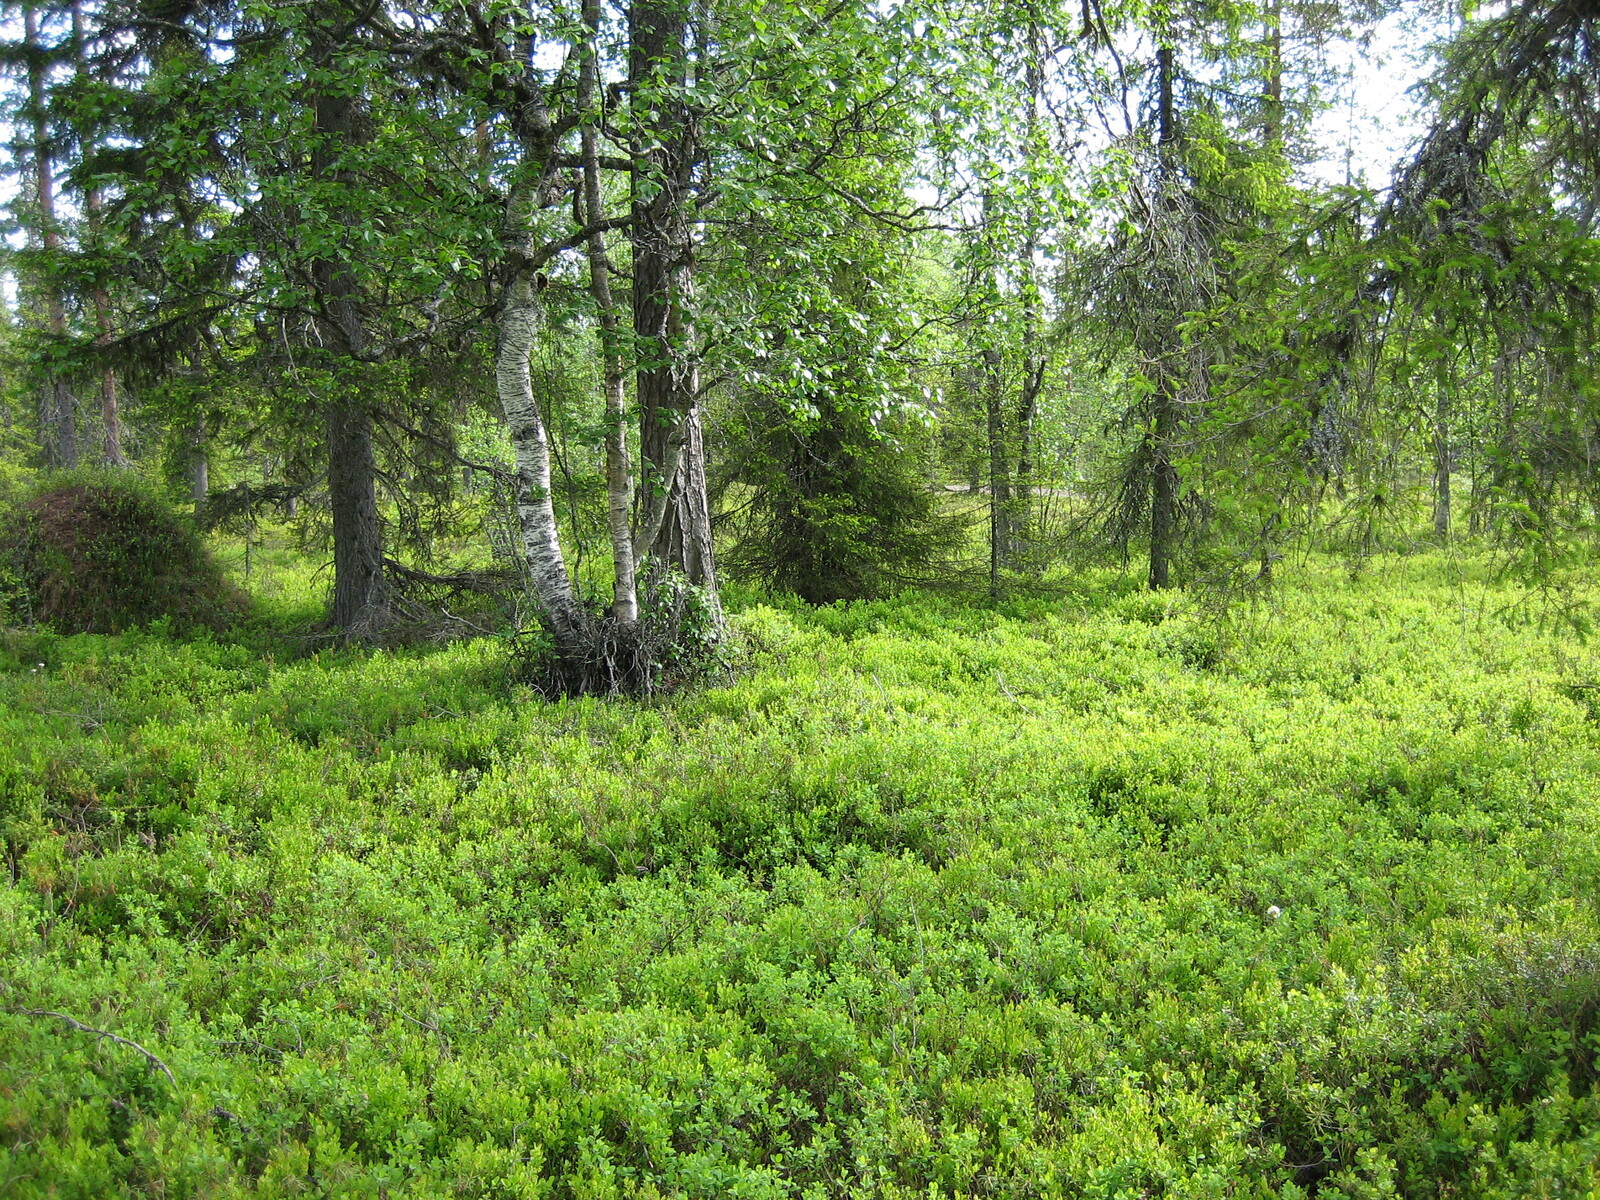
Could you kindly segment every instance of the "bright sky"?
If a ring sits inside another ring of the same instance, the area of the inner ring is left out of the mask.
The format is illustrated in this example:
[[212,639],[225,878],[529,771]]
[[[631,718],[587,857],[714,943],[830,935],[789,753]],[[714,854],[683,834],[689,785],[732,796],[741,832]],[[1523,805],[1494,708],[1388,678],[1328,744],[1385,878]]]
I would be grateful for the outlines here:
[[1349,72],[1348,82],[1341,86],[1339,100],[1314,121],[1315,142],[1325,150],[1322,157],[1302,169],[1307,180],[1336,184],[1350,182],[1377,187],[1386,186],[1395,167],[1406,157],[1424,131],[1423,110],[1410,90],[1432,70],[1429,46],[1445,32],[1432,17],[1424,18],[1414,12],[1398,12],[1381,20],[1367,50],[1348,43],[1329,47],[1329,64]]

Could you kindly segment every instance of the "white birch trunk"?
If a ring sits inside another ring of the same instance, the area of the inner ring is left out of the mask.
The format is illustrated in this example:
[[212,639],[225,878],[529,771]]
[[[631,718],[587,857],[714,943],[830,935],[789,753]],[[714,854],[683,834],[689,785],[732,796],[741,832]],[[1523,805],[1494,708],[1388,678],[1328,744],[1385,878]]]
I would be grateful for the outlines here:
[[565,567],[551,493],[551,463],[548,435],[531,386],[530,360],[538,324],[538,300],[527,271],[519,270],[509,289],[500,322],[496,364],[496,390],[509,431],[517,467],[517,508],[531,586],[555,637],[558,653],[570,653],[579,648],[585,622]]
[[615,577],[613,612],[618,621],[629,625],[638,619],[637,583],[632,524],[632,469],[627,441],[625,387],[620,354],[617,347],[618,326],[610,290],[602,235],[596,234],[591,240],[590,258],[592,287],[600,313],[606,420],[606,471],[609,530]]

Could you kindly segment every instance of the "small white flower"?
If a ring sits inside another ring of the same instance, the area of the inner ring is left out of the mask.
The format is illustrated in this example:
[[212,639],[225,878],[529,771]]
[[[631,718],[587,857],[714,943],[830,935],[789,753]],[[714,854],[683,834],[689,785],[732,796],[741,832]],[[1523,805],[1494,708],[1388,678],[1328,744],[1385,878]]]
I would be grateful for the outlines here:
[[1266,911],[1266,915],[1269,920],[1275,921],[1280,918],[1282,911],[1278,905],[1271,905]]

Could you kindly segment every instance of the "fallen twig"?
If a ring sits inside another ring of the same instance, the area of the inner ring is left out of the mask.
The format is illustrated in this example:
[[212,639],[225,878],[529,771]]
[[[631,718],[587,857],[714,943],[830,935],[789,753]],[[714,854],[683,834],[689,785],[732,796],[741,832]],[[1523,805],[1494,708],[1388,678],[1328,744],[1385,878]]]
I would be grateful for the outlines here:
[[42,709],[38,711],[43,715],[69,718],[82,724],[85,732],[91,732],[103,728],[104,722],[85,713],[80,713],[50,709]]
[[997,669],[995,673],[998,686],[1005,695],[1022,710],[1034,716],[1038,715],[1032,708],[1022,702],[1006,683],[1001,672]]
[[52,1011],[24,1008],[16,1010],[24,1015],[53,1018],[61,1021],[73,1029],[106,1039],[134,1050],[144,1056],[150,1065],[160,1069],[174,1086],[176,1086],[175,1076],[169,1067],[157,1056],[137,1043],[106,1030],[89,1026],[68,1015]]

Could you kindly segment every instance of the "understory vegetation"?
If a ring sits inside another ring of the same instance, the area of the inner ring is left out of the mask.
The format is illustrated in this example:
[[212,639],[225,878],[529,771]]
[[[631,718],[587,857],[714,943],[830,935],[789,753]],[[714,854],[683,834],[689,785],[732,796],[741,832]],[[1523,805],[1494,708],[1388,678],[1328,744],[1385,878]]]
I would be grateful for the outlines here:
[[507,682],[507,643],[489,639],[388,650],[295,643],[250,624],[227,636],[3,634],[0,686],[0,1193],[9,1197],[268,1196],[1591,1196],[1600,1159],[1600,840],[1600,655],[1469,557],[1428,554],[1370,562],[1358,577],[1331,559],[1279,564],[1273,591],[1222,616],[1109,570],[1081,572],[1054,599],[988,603],[930,594],[816,608],[733,595],[734,654],[722,682],[646,703],[588,698],[545,703]]

